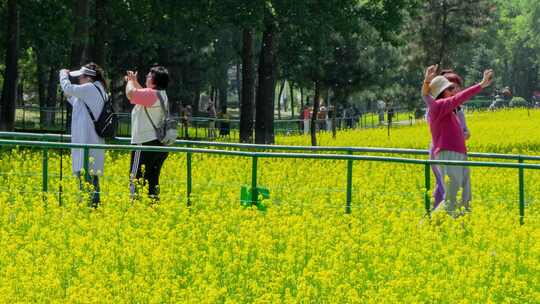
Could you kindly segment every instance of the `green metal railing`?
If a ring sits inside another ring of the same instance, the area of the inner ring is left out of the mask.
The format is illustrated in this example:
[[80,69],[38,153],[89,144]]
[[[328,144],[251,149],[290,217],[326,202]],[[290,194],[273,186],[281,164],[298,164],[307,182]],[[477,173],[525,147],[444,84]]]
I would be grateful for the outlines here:
[[[88,179],[89,149],[100,149],[124,151],[143,150],[141,151],[158,152],[186,153],[188,159],[187,163],[187,193],[188,205],[192,190],[192,169],[191,154],[208,154],[247,157],[252,158],[252,190],[257,188],[258,158],[299,159],[336,160],[347,161],[347,195],[345,213],[351,213],[352,191],[352,177],[353,161],[385,162],[420,165],[424,165],[425,183],[424,195],[426,215],[430,213],[430,200],[429,196],[430,184],[430,165],[434,164],[443,165],[454,165],[474,167],[489,167],[518,169],[519,197],[519,207],[520,223],[524,223],[525,210],[524,183],[524,169],[540,169],[540,164],[527,164],[522,161],[526,159],[540,159],[539,157],[521,155],[518,159],[519,163],[462,161],[433,160],[427,159],[405,158],[364,155],[354,155],[332,154],[293,153],[258,152],[193,148],[189,147],[174,147],[119,145],[94,145],[36,141],[12,140],[0,140],[0,146],[18,146],[33,147],[43,149],[43,191],[47,192],[48,150],[53,149],[83,148],[85,174]],[[252,191],[252,200],[256,203],[257,195],[256,191]]]
[[[409,155],[428,156],[429,150],[417,149],[393,148],[368,147],[316,146],[271,145],[250,144],[202,141],[177,140],[175,146],[200,147],[211,147],[226,148],[244,150],[285,151],[322,152],[329,152],[353,154],[356,153],[375,153],[392,154]],[[19,140],[32,140],[69,142],[71,137],[69,134],[65,135],[41,133],[9,132],[0,132],[0,138]],[[468,152],[467,155],[472,158],[499,159],[504,160],[529,161],[540,161],[540,156],[514,154],[486,153]],[[130,144],[130,138],[124,137],[117,137],[111,142],[117,144]]]
[[[366,147],[356,147],[314,146],[271,145],[250,144],[203,141],[176,140],[176,145],[180,146],[197,147],[217,147],[230,148],[244,150],[285,151],[323,152],[333,152],[353,154],[354,153],[376,153],[393,154],[416,155],[429,155],[428,150],[416,149],[392,148]],[[0,138],[9,138],[11,139],[57,141],[70,142],[70,135],[48,134],[16,132],[0,132]],[[513,154],[487,153],[481,153],[469,152],[468,156],[474,158],[479,158],[498,159],[523,161],[528,160],[540,161],[540,156]],[[124,137],[117,137],[111,142],[121,144],[126,144],[130,143],[130,138]]]

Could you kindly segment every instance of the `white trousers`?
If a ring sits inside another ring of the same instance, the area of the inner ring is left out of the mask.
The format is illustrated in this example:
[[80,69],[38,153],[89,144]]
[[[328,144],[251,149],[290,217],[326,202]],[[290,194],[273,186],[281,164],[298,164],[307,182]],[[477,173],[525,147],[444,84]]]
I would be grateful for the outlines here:
[[[452,215],[455,215],[456,208],[460,209],[465,208],[466,212],[470,210],[471,193],[470,178],[470,172],[469,168],[464,166],[444,165],[439,165],[440,170],[444,181],[445,199],[444,197],[447,212]],[[436,158],[438,160],[443,160],[466,161],[468,155],[452,151],[443,150],[439,152]],[[460,188],[462,192],[461,202],[457,203],[457,195]]]

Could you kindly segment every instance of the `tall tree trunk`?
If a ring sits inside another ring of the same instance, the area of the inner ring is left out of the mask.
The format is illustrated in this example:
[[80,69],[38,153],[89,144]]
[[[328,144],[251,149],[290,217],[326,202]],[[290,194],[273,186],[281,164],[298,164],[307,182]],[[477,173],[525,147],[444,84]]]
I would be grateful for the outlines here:
[[218,107],[217,92],[214,86],[211,86],[210,89],[210,97],[214,104],[217,110]]
[[[287,91],[285,87],[284,91],[285,97],[283,99],[284,103],[283,101],[283,108],[284,112],[288,112],[288,105],[287,100],[288,102]],[[290,83],[289,86],[290,88]]]
[[241,103],[241,65],[242,64],[238,63],[236,65],[236,78],[235,85],[237,93],[239,106]]
[[240,108],[240,142],[245,143],[253,143],[253,134],[254,100],[254,88],[255,82],[253,60],[253,33],[251,29],[244,28],[243,33],[242,60],[242,96],[240,100],[241,103]]
[[319,109],[320,103],[320,83],[317,79],[317,81],[315,81],[315,91],[313,103],[313,114],[311,120],[311,140],[312,146],[317,146],[317,140],[316,136],[317,130],[317,117]]
[[280,88],[278,96],[278,119],[281,119],[281,103],[282,95],[284,90],[285,84],[285,80],[283,80],[280,86]]
[[293,83],[291,82],[289,82],[290,96],[291,105],[290,103],[291,109],[291,119],[295,119],[294,110],[294,92]]
[[219,92],[219,103],[220,111],[221,113],[225,113],[227,112],[228,102],[228,83],[227,78],[228,80],[227,72],[225,72],[223,76],[226,77],[222,82],[220,85]]
[[334,90],[332,106],[331,104],[330,106],[330,99],[328,99],[328,108],[329,110],[331,106],[333,107],[332,116],[331,114],[332,126],[332,136],[335,140],[337,133],[337,125],[336,127],[337,121],[336,117],[337,115],[337,111],[338,107],[337,107],[339,100],[338,100],[336,92]]
[[201,93],[201,89],[199,85],[197,85],[196,89],[195,87],[195,92],[193,96],[193,98],[191,102],[192,110],[192,115],[193,117],[197,117],[199,116],[200,98]]
[[57,97],[57,72],[56,74],[57,69],[52,65],[49,69],[48,89],[47,92],[47,100],[46,107],[48,108],[46,114],[46,125],[49,126],[53,125],[55,117],[54,109],[56,105]]
[[123,109],[123,103],[122,105],[123,97],[122,99],[123,93],[121,87],[124,83],[121,79],[123,78],[116,78],[115,70],[111,70],[110,78],[111,82],[111,100],[113,105],[113,109],[117,112],[121,112],[125,109]]
[[[72,40],[70,59],[70,69],[77,69],[87,61],[88,51],[88,30],[89,26],[88,22],[89,16],[89,0],[73,0],[72,7],[72,15],[74,27],[74,30],[72,34]],[[71,123],[72,105],[66,102],[66,124],[69,130]]]
[[258,144],[274,144],[274,108],[275,94],[276,72],[276,60],[275,55],[276,47],[275,42],[276,26],[268,9],[265,13],[265,27],[263,33],[261,51],[258,70],[259,80],[256,96],[256,110],[255,133],[255,142]]
[[15,117],[15,107],[17,99],[18,61],[19,37],[19,14],[17,2],[16,0],[8,0],[7,5],[7,19],[6,35],[7,39],[5,63],[5,70],[4,81],[2,91],[2,95],[0,111],[0,130],[11,131],[14,129]]
[[448,32],[447,25],[448,12],[447,5],[447,1],[445,0],[441,3],[443,7],[442,10],[442,19],[441,26],[440,30],[439,53],[438,55],[439,59],[437,63],[441,66],[443,66],[445,57],[446,49],[446,37],[447,37],[446,33]]
[[117,100],[116,96],[115,96],[117,92],[115,88],[115,85],[116,81],[114,77],[114,71],[115,70],[111,69],[109,74],[110,82],[110,96],[113,107],[115,111],[120,112],[118,111],[120,108],[118,104],[117,106]]
[[[38,96],[40,109],[45,108],[47,103],[47,94],[46,96],[47,88],[47,68],[44,61],[43,56],[39,48],[36,52],[36,65],[38,92]],[[46,120],[45,112],[40,110],[40,125],[44,127]]]
[[70,67],[74,69],[79,67],[87,61],[88,39],[89,23],[88,25],[89,13],[89,0],[73,0],[73,11],[74,31],[72,37],[72,45],[70,63]]
[[304,92],[303,87],[300,87],[300,111],[303,111],[304,105]]
[[106,66],[105,65],[105,45],[106,39],[105,35],[107,32],[107,19],[106,10],[107,0],[95,0],[95,24],[93,34],[94,42],[92,52],[93,61],[102,67]]
[[17,87],[17,91],[16,106],[18,105],[19,107],[24,102],[23,97],[23,84],[24,82],[22,78],[24,77],[20,77],[21,81],[18,81]]

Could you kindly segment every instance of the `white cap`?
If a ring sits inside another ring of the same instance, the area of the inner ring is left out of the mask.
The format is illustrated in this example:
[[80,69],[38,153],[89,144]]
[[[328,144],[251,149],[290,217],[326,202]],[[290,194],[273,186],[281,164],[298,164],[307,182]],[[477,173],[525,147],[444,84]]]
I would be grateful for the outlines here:
[[436,76],[430,83],[430,93],[433,98],[437,98],[440,94],[448,88],[453,85],[448,79],[443,76]]
[[85,67],[81,67],[81,69],[69,72],[69,75],[73,77],[78,77],[82,75],[93,76],[95,77],[96,75],[96,71]]

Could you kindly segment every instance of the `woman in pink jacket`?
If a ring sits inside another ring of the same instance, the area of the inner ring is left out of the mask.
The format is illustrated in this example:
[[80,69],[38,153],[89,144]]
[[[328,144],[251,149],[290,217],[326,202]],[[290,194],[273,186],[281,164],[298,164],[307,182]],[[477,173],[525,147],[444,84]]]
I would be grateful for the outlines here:
[[[432,137],[433,151],[436,160],[450,160],[463,161],[467,160],[467,152],[464,133],[455,110],[465,102],[491,84],[493,75],[493,70],[486,70],[482,81],[478,84],[472,86],[462,91],[458,92],[456,85],[443,76],[437,76],[437,66],[430,66],[426,70],[422,93],[423,97],[428,101],[428,119]],[[445,199],[444,207],[450,215],[456,216],[456,207],[460,209],[470,210],[469,201],[461,201],[457,207],[457,193],[463,185],[465,180],[469,178],[469,171],[466,167],[460,166],[439,165],[441,173],[444,180]]]
[[[434,174],[436,183],[433,192],[434,203],[433,204],[435,210],[444,199],[445,192],[444,191],[443,179],[438,165],[432,165],[431,167]],[[459,92],[463,90],[463,81],[461,77],[452,70],[447,69],[440,72],[440,74],[452,82],[455,87],[455,91]],[[470,132],[467,126],[464,113],[461,107],[458,107],[455,111],[466,140],[470,139]],[[471,191],[469,175],[467,173],[463,182],[462,201],[471,201]],[[434,99],[429,94],[429,86],[426,86],[426,91],[423,97],[426,107],[429,107],[429,103]],[[430,142],[429,151],[429,159],[435,159],[433,152],[433,144]],[[430,123],[427,119],[428,113],[426,113],[426,120]],[[470,170],[467,166],[464,170]]]

